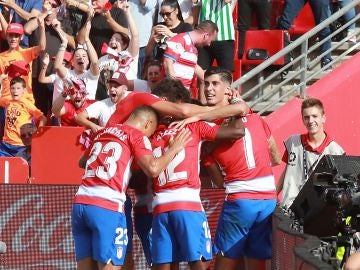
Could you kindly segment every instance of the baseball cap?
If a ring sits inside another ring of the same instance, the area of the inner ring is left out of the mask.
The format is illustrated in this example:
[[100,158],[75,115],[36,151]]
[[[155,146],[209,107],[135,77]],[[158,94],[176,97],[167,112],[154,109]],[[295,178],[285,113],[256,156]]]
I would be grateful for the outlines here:
[[22,35],[24,34],[24,29],[22,25],[18,23],[10,23],[7,28],[6,33],[12,33]]
[[122,72],[116,71],[116,73],[115,71],[109,81],[110,82],[114,82],[120,85],[124,85],[128,86],[128,81],[125,74]]

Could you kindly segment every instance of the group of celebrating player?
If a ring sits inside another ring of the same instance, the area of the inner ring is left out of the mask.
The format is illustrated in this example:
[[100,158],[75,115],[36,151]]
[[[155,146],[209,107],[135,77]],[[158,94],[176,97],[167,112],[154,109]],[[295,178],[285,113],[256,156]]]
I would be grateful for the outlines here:
[[[137,201],[134,207],[135,226],[141,239],[148,262],[154,269],[178,269],[178,262],[188,262],[191,270],[206,269],[216,253],[215,269],[235,269],[246,264],[249,269],[260,269],[271,256],[271,216],[276,204],[276,187],[271,165],[279,164],[280,156],[269,128],[260,116],[253,113],[246,103],[236,96],[231,88],[232,78],[231,72],[218,67],[207,69],[204,77],[207,106],[192,105],[188,90],[178,81],[165,78],[151,94],[133,92],[117,103],[116,110],[105,127],[96,134],[90,147],[81,158],[85,168],[83,180],[75,196],[72,214],[72,230],[75,243],[75,253],[79,269],[120,269],[124,263],[128,242],[125,210],[126,192],[129,185],[136,188]],[[201,204],[200,193],[201,185],[199,176],[200,160],[210,173],[213,182],[225,189],[226,196],[213,243],[205,212]]]

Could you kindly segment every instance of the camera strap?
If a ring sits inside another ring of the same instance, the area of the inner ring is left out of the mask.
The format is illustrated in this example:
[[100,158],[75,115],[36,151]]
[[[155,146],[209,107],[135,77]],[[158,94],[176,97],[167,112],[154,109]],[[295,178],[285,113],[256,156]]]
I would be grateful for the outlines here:
[[323,154],[320,154],[318,157],[311,166],[310,169],[308,168],[307,163],[306,153],[307,151],[303,145],[303,167],[304,179],[302,185],[307,181],[309,175],[309,171],[311,173],[319,161]]

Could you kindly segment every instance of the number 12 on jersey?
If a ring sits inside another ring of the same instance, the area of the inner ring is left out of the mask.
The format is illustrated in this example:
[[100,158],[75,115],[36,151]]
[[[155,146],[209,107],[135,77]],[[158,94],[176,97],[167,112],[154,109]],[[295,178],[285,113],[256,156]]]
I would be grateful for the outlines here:
[[[169,164],[166,169],[159,174],[158,178],[159,186],[162,186],[168,183],[181,180],[187,179],[187,173],[186,171],[182,171],[178,172],[176,170],[179,165],[185,160],[185,150],[183,149],[178,153],[177,153],[173,159]],[[153,151],[155,157],[161,157],[162,153],[161,147],[156,147]],[[169,147],[165,147],[164,149],[165,153]]]

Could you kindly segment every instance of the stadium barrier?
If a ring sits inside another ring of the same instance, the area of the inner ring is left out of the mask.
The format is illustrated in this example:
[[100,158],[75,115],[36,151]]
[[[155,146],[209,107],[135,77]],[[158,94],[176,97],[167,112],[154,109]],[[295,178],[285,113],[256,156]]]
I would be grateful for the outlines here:
[[[73,242],[71,231],[71,209],[73,197],[77,190],[77,185],[39,185],[17,184],[0,184],[0,240],[6,244],[6,252],[0,255],[0,269],[42,269],[46,270],[65,269],[76,269]],[[305,235],[290,229],[290,220],[277,209],[273,218],[273,254],[271,270],[294,270],[333,269],[328,265],[312,255],[310,251],[320,245],[320,240],[313,236]],[[202,202],[208,218],[210,228],[213,236],[215,232],[224,197],[224,189],[202,189],[201,194]],[[133,256],[136,270],[148,269],[139,239],[134,232],[133,247]],[[134,202],[134,193],[130,191],[130,196]]]

